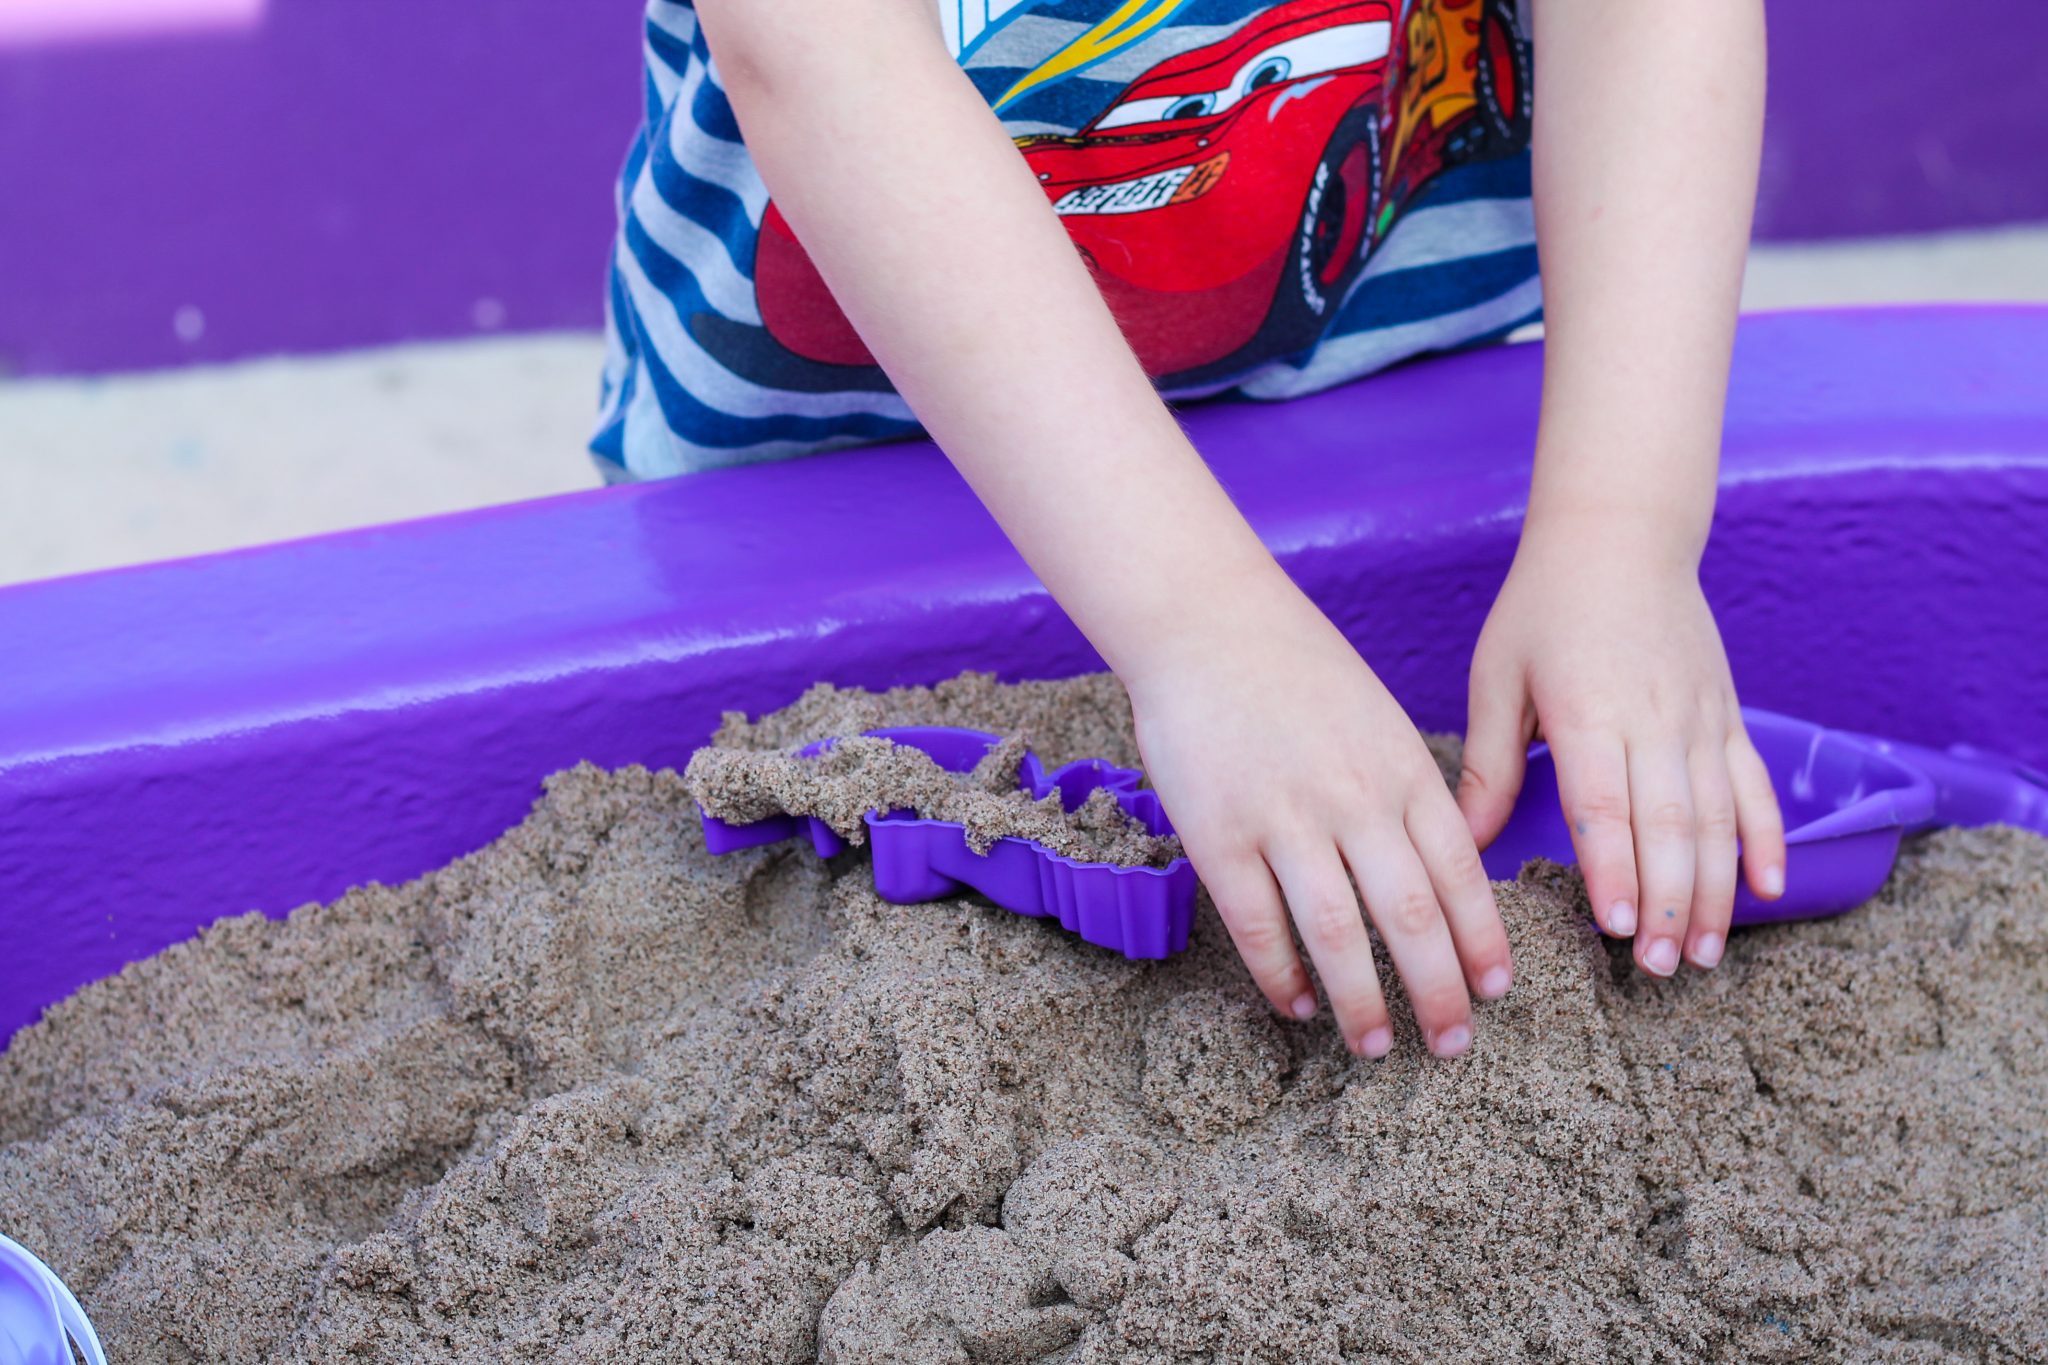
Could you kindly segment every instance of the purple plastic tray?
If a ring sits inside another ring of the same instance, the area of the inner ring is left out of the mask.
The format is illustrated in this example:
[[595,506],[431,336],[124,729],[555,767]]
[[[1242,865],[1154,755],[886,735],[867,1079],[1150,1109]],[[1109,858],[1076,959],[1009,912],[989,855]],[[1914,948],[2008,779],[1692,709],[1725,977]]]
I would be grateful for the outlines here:
[[2011,825],[2048,836],[2048,774],[2017,760],[1961,743],[1944,750],[1892,740],[1862,736],[1863,743],[1923,773],[1933,785],[1933,809],[1927,819],[1907,832],[1916,832],[1942,826]]
[[[1847,911],[1874,896],[1891,872],[1904,834],[1940,823],[1976,823],[1960,805],[1938,812],[1936,783],[1915,765],[1887,752],[1884,744],[1773,713],[1744,708],[1745,725],[1770,771],[1786,822],[1787,860],[1785,894],[1775,902],[1760,901],[1744,887],[1738,889],[1733,922],[1738,925],[1823,917]],[[1576,861],[1568,826],[1559,805],[1555,770],[1546,745],[1533,747],[1522,793],[1507,826],[1482,856],[1490,877],[1513,878],[1527,861],[1541,857],[1569,865]]]
[[[931,901],[971,888],[1004,908],[1025,916],[1053,918],[1088,942],[1136,959],[1161,959],[1186,948],[1193,918],[1197,877],[1184,856],[1163,868],[1129,867],[1071,859],[1024,838],[998,838],[984,854],[972,851],[963,824],[919,818],[912,810],[867,813],[875,890],[885,900],[906,905]],[[1081,759],[1049,771],[1027,750],[1020,765],[1019,786],[1037,800],[1057,792],[1064,810],[1075,811],[1096,789],[1108,790],[1124,811],[1157,837],[1174,833],[1156,794],[1141,787],[1142,773],[1097,759]],[[834,857],[847,845],[822,819],[785,816],[735,825],[706,814],[702,818],[706,847],[718,855],[805,835],[819,856]],[[864,734],[921,749],[948,771],[969,772],[1000,738],[987,732],[952,727],[899,727],[869,730]],[[804,747],[800,755],[815,755],[835,742],[829,739]]]

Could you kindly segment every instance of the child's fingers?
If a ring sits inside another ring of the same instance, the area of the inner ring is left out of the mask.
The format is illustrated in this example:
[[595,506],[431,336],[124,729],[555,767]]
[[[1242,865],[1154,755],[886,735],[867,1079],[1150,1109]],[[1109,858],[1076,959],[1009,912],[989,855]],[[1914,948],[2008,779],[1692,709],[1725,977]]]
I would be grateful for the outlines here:
[[1392,1029],[1359,903],[1333,845],[1320,841],[1267,851],[1266,857],[1317,971],[1347,1046],[1362,1056],[1382,1058],[1392,1047]]
[[1569,823],[1573,843],[1596,920],[1608,935],[1625,939],[1637,931],[1641,901],[1631,815],[1627,754],[1620,740],[1608,733],[1570,732],[1551,738],[1561,808]]
[[1449,929],[1427,872],[1404,831],[1399,828],[1356,835],[1344,843],[1344,856],[1363,893],[1368,911],[1407,989],[1412,1011],[1432,1053],[1445,1057],[1460,1055],[1471,1042],[1470,1000]]
[[1694,750],[1690,762],[1695,822],[1695,875],[1691,910],[1685,941],[1685,958],[1696,967],[1710,970],[1721,960],[1731,919],[1738,872],[1737,815],[1723,747],[1703,746]]
[[1772,901],[1784,893],[1786,852],[1782,814],[1768,769],[1745,731],[1738,729],[1726,745],[1728,774],[1734,797],[1746,879],[1753,894]]
[[1419,799],[1406,814],[1407,831],[1421,857],[1447,921],[1469,990],[1483,999],[1497,999],[1506,994],[1513,983],[1510,950],[1491,887],[1468,828],[1455,805],[1434,792]]
[[1482,849],[1490,844],[1509,819],[1522,783],[1529,744],[1536,724],[1521,686],[1481,677],[1475,670],[1469,689],[1469,718],[1456,797],[1475,844]]
[[1680,962],[1693,895],[1696,862],[1694,816],[1690,779],[1682,749],[1648,748],[1629,750],[1628,766],[1633,836],[1641,895],[1634,958],[1642,969],[1661,978],[1674,974]]
[[1273,1009],[1289,1017],[1305,1020],[1314,1016],[1317,1008],[1313,987],[1295,949],[1280,891],[1263,859],[1253,850],[1197,862],[1197,872],[1215,904],[1237,950]]

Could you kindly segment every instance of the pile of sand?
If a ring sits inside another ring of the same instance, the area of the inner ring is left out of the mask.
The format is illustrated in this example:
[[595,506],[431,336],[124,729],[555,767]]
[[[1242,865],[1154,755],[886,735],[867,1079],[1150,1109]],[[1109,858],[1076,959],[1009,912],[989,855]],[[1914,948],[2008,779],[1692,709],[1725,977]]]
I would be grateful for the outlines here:
[[[386,1361],[1289,1362],[1505,1359],[2022,1361],[2048,1355],[2048,842],[2006,830],[1941,834],[1913,848],[1879,902],[1841,921],[1737,935],[1721,971],[1659,985],[1590,933],[1575,878],[1551,869],[1499,889],[1518,964],[1517,990],[1483,1012],[1470,1054],[1437,1062],[1408,1033],[1382,1064],[1350,1058],[1327,1021],[1283,1023],[1263,1008],[1206,906],[1189,954],[1137,965],[971,899],[897,908],[873,897],[859,852],[825,864],[798,847],[708,859],[684,784],[674,775],[580,769],[556,778],[529,820],[487,850],[401,889],[369,888],[278,923],[245,915],[78,994],[0,1056],[0,1227],[42,1251],[78,1289],[122,1361]],[[978,681],[884,698],[813,695],[764,742],[917,720],[1023,733],[1044,757],[1135,759],[1121,694],[1103,679],[1003,690]]]

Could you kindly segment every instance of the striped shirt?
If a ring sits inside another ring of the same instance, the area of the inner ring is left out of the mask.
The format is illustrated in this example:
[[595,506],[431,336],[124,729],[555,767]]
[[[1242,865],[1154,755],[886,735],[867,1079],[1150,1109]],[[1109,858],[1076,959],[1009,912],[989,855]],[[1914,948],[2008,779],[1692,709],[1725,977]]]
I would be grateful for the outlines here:
[[[1511,0],[936,0],[952,49],[1030,164],[1146,370],[1172,399],[1227,392],[1270,400],[1310,393],[1416,355],[1496,340],[1541,314],[1529,178],[1530,48]],[[689,0],[649,0],[645,28],[645,118],[622,171],[607,300],[607,351],[594,455],[610,480],[658,477],[918,434],[917,422],[844,317],[767,193],[749,156]]]

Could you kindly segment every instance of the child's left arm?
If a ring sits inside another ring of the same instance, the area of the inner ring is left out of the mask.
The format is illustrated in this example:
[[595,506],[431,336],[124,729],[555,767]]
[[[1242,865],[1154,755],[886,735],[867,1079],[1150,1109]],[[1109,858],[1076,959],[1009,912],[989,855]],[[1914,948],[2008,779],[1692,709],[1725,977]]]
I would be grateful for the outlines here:
[[1640,0],[1535,0],[1535,197],[1546,311],[1546,362],[1535,474],[1520,548],[1474,654],[1462,806],[1482,847],[1500,831],[1521,784],[1526,744],[1539,729],[1555,754],[1561,795],[1597,919],[1610,935],[1635,935],[1635,959],[1645,971],[1670,976],[1681,959],[1712,968],[1724,950],[1740,860],[1757,895],[1781,894],[1785,856],[1780,816],[1766,770],[1744,732],[1725,652],[1696,573],[1712,516],[1727,376],[1757,174],[1765,65],[1762,0],[1650,4]]

